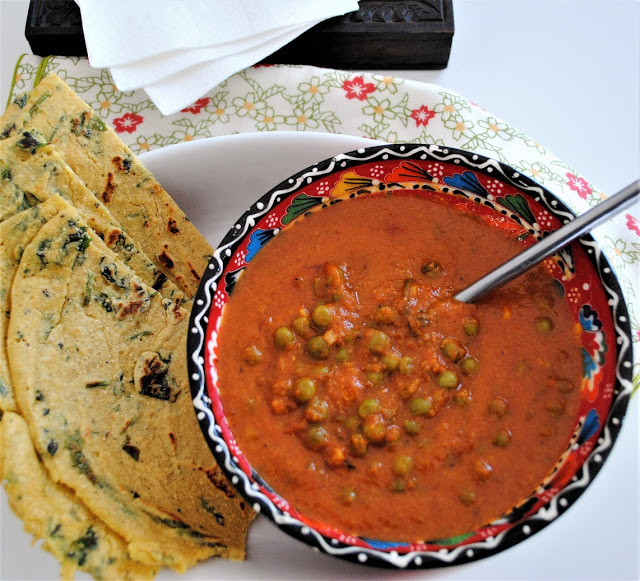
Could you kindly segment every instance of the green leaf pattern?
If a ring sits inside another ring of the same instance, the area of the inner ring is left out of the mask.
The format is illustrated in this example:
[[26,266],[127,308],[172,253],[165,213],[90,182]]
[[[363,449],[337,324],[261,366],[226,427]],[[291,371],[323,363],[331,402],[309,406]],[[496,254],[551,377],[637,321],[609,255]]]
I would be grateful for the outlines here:
[[510,209],[515,213],[524,218],[527,222],[532,223],[534,222],[534,217],[524,196],[518,195],[513,196],[513,195],[506,196],[502,198],[498,198],[497,201],[506,207]]
[[[185,141],[238,133],[277,131],[305,131],[355,135],[389,142],[430,143],[470,150],[499,160],[551,190],[575,213],[583,212],[606,196],[568,164],[558,159],[543,146],[507,123],[460,95],[436,86],[393,77],[366,73],[340,71],[300,65],[279,65],[251,67],[233,75],[191,106],[172,116],[162,116],[143,90],[120,92],[106,69],[93,69],[85,58],[57,57],[42,58],[24,54],[16,65],[10,100],[29,89],[50,71],[58,74],[111,126],[124,115],[134,115],[136,122],[119,132],[119,136],[137,154]],[[626,212],[598,229],[595,235],[617,273],[630,310],[635,360],[640,361],[640,217]],[[634,386],[638,390],[640,363],[634,366]]]

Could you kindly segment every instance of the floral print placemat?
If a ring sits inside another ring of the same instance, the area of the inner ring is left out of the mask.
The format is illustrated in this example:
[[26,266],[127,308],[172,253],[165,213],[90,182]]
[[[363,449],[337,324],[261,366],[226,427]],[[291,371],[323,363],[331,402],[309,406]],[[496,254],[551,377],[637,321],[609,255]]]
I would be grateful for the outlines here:
[[[137,154],[185,141],[239,133],[274,131],[307,131],[354,135],[390,142],[431,143],[471,150],[508,164],[550,190],[577,214],[602,201],[605,195],[576,170],[557,158],[543,146],[496,116],[458,94],[434,85],[365,73],[349,72],[305,66],[276,65],[251,67],[234,75],[190,106],[171,116],[163,116],[143,91],[120,92],[116,87],[107,69],[93,69],[86,58],[24,56],[16,64],[9,101],[22,92],[27,91],[49,72],[57,73],[114,129],[125,143]],[[634,351],[633,391],[640,389],[640,214],[633,210],[623,213],[598,229],[596,235],[619,278],[629,309]]]

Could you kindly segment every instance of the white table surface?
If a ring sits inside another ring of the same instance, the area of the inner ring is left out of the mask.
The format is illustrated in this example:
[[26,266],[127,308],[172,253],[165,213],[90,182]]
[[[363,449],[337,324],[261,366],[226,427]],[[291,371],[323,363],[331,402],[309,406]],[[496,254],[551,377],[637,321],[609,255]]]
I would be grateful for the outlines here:
[[[437,84],[460,93],[526,133],[576,169],[605,193],[612,193],[640,176],[640,2],[636,0],[454,0],[455,33],[449,66],[441,71],[391,71],[394,76]],[[639,397],[633,398],[624,426],[604,469],[574,506],[557,521],[527,541],[500,554],[469,565],[429,571],[391,572],[344,564],[344,579],[392,578],[405,580],[460,579],[634,580],[640,578],[640,457]],[[0,0],[0,109],[4,108],[14,65],[20,54],[32,52],[24,36],[28,0]],[[18,528],[2,494],[0,505],[0,580],[31,579],[22,572],[19,555],[28,554],[30,539],[26,534],[14,534]],[[306,578],[341,578],[340,570],[331,558],[309,553]],[[260,579],[295,578],[304,570],[298,562],[284,563],[280,575],[266,569]],[[39,579],[57,571],[49,562]],[[308,553],[295,552],[304,559]]]

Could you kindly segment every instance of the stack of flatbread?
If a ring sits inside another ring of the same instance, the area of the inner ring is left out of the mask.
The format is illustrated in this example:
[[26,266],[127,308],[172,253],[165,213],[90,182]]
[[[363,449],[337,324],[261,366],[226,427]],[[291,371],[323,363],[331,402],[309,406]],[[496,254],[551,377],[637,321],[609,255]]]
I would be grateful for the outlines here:
[[163,565],[180,572],[211,556],[244,559],[247,530],[254,515],[216,466],[195,418],[188,382],[185,344],[192,296],[213,250],[165,191],[110,128],[57,76],[50,75],[29,93],[15,99],[0,120],[0,414],[0,472],[11,507],[23,521],[26,529],[60,560],[62,577],[71,578],[76,570],[85,570],[97,579],[150,579]]

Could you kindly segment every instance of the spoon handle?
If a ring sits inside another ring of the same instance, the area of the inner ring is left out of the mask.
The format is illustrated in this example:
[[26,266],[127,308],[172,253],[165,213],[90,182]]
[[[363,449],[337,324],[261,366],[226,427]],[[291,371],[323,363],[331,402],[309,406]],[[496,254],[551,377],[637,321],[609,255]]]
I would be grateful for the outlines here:
[[552,233],[456,294],[454,298],[462,302],[472,302],[478,299],[491,290],[508,282],[556,252],[569,242],[599,225],[614,215],[632,205],[640,191],[640,180],[637,180],[626,187]]

